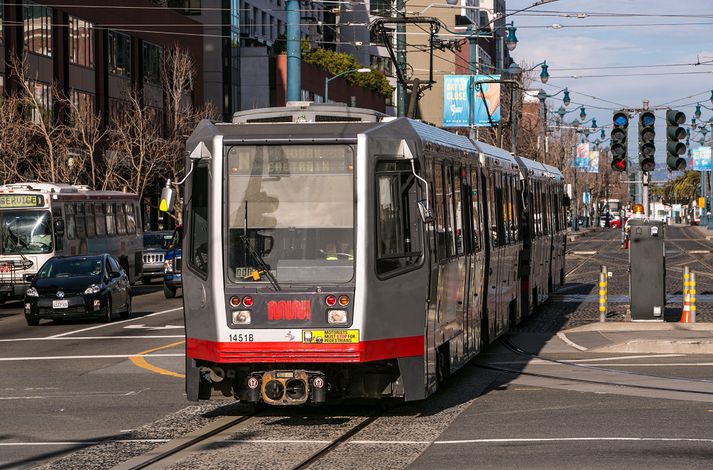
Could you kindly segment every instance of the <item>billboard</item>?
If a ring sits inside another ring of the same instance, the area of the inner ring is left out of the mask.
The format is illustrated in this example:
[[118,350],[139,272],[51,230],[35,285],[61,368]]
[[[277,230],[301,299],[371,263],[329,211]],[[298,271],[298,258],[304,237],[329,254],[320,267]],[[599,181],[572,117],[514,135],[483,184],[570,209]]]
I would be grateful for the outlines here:
[[590,150],[590,143],[582,143],[577,146],[574,164],[574,167],[585,172],[594,173],[598,173],[599,159],[600,154],[599,151]]
[[471,105],[473,110],[473,119],[472,126],[483,127],[499,124],[501,118],[500,99],[500,83],[481,83],[500,80],[500,75],[444,75],[443,127],[468,127],[470,123]]
[[712,161],[712,156],[711,147],[699,147],[691,150],[691,154],[693,159],[693,170],[698,171],[711,171],[713,168]]

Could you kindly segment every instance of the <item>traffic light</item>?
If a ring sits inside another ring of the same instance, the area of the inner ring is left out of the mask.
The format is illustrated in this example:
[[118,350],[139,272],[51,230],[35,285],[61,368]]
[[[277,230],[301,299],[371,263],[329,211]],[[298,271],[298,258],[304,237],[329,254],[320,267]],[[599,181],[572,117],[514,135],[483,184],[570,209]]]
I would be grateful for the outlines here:
[[627,170],[628,131],[629,117],[625,110],[620,110],[613,113],[613,127],[611,131],[611,143],[610,150],[612,154],[612,161],[611,166],[615,171],[623,172]]
[[670,171],[680,171],[686,169],[686,160],[682,157],[686,152],[686,145],[679,141],[686,138],[686,132],[684,128],[679,126],[685,122],[686,118],[685,113],[675,110],[668,110],[666,113],[667,137],[667,165]]
[[642,171],[649,172],[655,170],[655,147],[654,143],[655,133],[654,127],[655,119],[653,112],[649,111],[644,111],[640,113],[639,122],[639,156],[640,168]]

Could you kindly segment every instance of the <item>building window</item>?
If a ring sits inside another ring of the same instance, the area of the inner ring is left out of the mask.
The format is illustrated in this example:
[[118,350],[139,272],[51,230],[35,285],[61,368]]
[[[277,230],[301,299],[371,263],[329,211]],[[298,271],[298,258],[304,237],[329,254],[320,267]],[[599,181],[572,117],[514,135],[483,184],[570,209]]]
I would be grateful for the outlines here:
[[52,57],[52,9],[29,2],[25,2],[23,6],[24,42],[25,49],[30,52]]
[[131,39],[128,35],[112,31],[109,31],[109,71],[114,74],[127,77],[131,77]]
[[145,82],[156,85],[160,85],[161,81],[161,66],[163,55],[163,47],[149,43],[143,43],[143,77]]
[[201,15],[201,0],[167,0],[167,6],[176,10],[185,15]]
[[50,85],[38,82],[34,82],[32,85],[33,93],[38,107],[32,109],[32,120],[39,123],[42,118],[46,122],[50,122],[52,117],[52,102],[51,89]]
[[76,64],[86,67],[93,68],[94,64],[93,35],[93,24],[87,21],[71,16],[69,18],[69,53],[70,63]]
[[71,97],[72,103],[77,110],[80,116],[85,116],[93,113],[94,105],[94,99],[93,94],[83,91],[72,89],[71,92]]

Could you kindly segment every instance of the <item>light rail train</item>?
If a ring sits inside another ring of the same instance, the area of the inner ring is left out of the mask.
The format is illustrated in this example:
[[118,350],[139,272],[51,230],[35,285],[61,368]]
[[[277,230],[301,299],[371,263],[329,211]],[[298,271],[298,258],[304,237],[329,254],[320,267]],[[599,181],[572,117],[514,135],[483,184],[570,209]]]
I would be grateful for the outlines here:
[[[557,169],[407,118],[387,118],[373,111],[330,104],[293,103],[288,106],[235,113],[231,124],[202,121],[189,139],[184,201],[183,279],[186,338],[186,392],[189,400],[209,399],[215,391],[244,401],[283,405],[297,405],[350,397],[424,399],[436,391],[440,383],[528,314],[564,281],[565,241],[563,176]],[[173,193],[167,188],[164,199],[172,201]]]

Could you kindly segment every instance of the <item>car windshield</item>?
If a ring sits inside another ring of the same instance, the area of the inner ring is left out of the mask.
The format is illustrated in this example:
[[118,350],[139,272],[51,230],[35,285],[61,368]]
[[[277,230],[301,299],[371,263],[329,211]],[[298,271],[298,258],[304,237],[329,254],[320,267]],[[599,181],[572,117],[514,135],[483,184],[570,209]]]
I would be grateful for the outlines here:
[[2,253],[16,253],[27,254],[52,252],[53,248],[50,211],[41,211],[13,210],[13,211],[0,211],[0,232]]
[[311,145],[290,144],[286,145],[231,146],[227,149],[228,169],[228,238],[229,242],[228,265],[228,279],[234,282],[268,282],[268,278],[279,283],[347,282],[352,278],[354,269],[354,176],[353,171],[354,151],[350,145]]
[[93,276],[99,276],[102,272],[102,257],[79,257],[77,258],[58,258],[52,259],[43,265],[37,275],[38,278],[78,277]]
[[165,248],[166,244],[170,242],[172,237],[171,231],[164,233],[144,233],[143,239],[145,248]]

